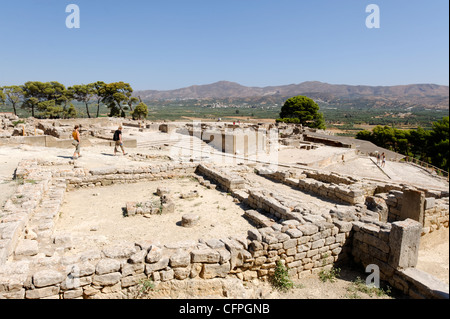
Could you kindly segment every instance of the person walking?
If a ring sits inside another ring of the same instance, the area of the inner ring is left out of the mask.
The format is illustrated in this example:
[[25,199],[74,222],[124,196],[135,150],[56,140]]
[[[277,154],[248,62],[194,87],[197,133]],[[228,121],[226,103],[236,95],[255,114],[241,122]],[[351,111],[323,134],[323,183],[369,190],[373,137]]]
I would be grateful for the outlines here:
[[386,156],[384,152],[381,154],[381,162],[382,160],[381,165],[381,167],[385,167],[386,161]]
[[81,141],[79,129],[79,125],[75,125],[74,129],[72,133],[72,136],[74,140],[71,144],[75,146],[75,151],[74,151],[72,159],[76,159],[80,157],[81,157],[80,150],[80,145]]
[[116,130],[114,134],[113,139],[115,141],[114,154],[115,156],[118,150],[117,148],[118,146],[121,148],[123,155],[127,155],[127,154],[124,149],[123,145],[122,136],[122,126],[119,126],[117,130]]

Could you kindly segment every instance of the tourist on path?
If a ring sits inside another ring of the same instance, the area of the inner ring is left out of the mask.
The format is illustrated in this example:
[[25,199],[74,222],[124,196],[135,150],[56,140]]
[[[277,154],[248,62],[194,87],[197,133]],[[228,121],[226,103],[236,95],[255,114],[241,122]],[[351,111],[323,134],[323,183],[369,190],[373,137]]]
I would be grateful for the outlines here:
[[75,125],[74,129],[72,133],[72,136],[74,140],[71,144],[75,146],[75,150],[72,159],[76,159],[79,157],[81,157],[80,150],[80,144],[81,142],[79,129],[79,125]]
[[114,154],[115,156],[118,150],[117,148],[119,145],[122,151],[123,155],[127,155],[124,150],[122,138],[122,126],[119,126],[118,130],[115,131],[113,139],[115,141]]
[[384,152],[381,154],[381,162],[382,160],[381,165],[381,167],[385,167],[386,161],[386,156]]

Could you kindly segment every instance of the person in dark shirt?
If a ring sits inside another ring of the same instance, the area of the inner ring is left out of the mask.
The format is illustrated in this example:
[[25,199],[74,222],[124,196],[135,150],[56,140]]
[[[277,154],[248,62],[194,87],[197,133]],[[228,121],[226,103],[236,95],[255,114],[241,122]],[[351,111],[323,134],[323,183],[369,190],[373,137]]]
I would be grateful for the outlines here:
[[122,126],[119,126],[118,130],[115,131],[113,139],[115,141],[114,154],[115,156],[118,150],[117,148],[118,146],[121,148],[123,155],[128,155],[126,154],[123,146],[122,135]]

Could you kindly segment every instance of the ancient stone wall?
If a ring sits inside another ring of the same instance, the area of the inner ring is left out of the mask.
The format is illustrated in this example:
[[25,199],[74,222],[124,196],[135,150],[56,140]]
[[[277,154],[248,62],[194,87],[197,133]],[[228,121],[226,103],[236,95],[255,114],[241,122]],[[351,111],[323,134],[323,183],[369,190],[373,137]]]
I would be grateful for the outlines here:
[[303,191],[336,201],[352,205],[365,203],[365,196],[375,193],[376,186],[349,178],[339,176],[336,174],[321,174],[307,171],[303,174],[299,174],[294,178],[286,178],[286,174],[281,174],[277,172],[265,172],[261,173],[266,177],[274,179],[292,186],[294,186]]
[[241,189],[245,183],[243,179],[238,175],[233,173],[227,172],[217,169],[216,170],[212,169],[206,165],[202,164],[199,164],[196,169],[197,173],[204,176],[209,179],[216,181],[224,190],[229,191],[237,189]]
[[430,233],[442,227],[448,227],[449,217],[449,198],[444,192],[432,192],[432,193],[421,190],[408,191],[410,198],[412,192],[418,199],[415,206],[411,205],[411,200],[405,200],[410,204],[404,208],[404,191],[393,190],[388,193],[382,193],[375,195],[378,197],[384,199],[388,210],[389,221],[392,222],[409,218],[413,219],[423,224],[422,235]]
[[[244,184],[236,175],[203,165],[169,163],[127,168],[85,169],[81,168],[65,169],[51,163],[30,160],[21,162],[16,172],[17,177],[23,181],[17,192],[5,205],[0,226],[0,296],[4,298],[25,298],[29,299],[48,298],[68,299],[79,298],[135,298],[143,284],[148,281],[161,282],[190,279],[237,278],[245,281],[257,278],[266,280],[274,273],[278,260],[287,266],[292,277],[297,278],[327,270],[340,263],[352,259],[364,265],[375,264],[380,268],[381,279],[387,280],[393,286],[416,297],[429,297],[420,280],[416,279],[413,271],[407,271],[415,266],[422,225],[415,221],[410,220],[388,223],[380,222],[377,214],[346,214],[338,212],[316,213],[299,208],[289,198],[281,196],[270,197],[256,190],[243,188]],[[231,237],[158,244],[142,242],[124,242],[75,254],[64,254],[71,249],[71,237],[55,235],[52,229],[66,190],[81,187],[89,187],[157,178],[170,178],[176,175],[190,174],[195,171],[216,183],[223,189],[255,208],[246,212],[245,216],[258,225],[246,234],[235,234]]]
[[346,204],[354,205],[363,203],[369,206],[368,200],[375,203],[374,211],[379,213],[381,221],[387,221],[392,222],[404,220],[408,218],[418,221],[423,225],[422,235],[432,232],[442,227],[448,227],[449,215],[449,202],[448,191],[443,191],[431,190],[378,182],[366,182],[347,176],[342,176],[335,173],[323,173],[306,170],[300,173],[295,173],[287,171],[272,171],[260,170],[259,172],[262,176],[279,181],[285,184],[322,197]]

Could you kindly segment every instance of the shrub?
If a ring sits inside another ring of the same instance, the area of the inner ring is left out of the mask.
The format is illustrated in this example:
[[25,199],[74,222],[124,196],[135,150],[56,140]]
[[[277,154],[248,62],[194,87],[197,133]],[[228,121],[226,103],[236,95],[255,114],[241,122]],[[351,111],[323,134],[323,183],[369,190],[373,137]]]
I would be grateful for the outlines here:
[[279,260],[278,260],[276,264],[276,266],[274,274],[271,281],[272,285],[279,290],[284,291],[291,290],[294,286],[294,284],[290,278],[287,267]]

